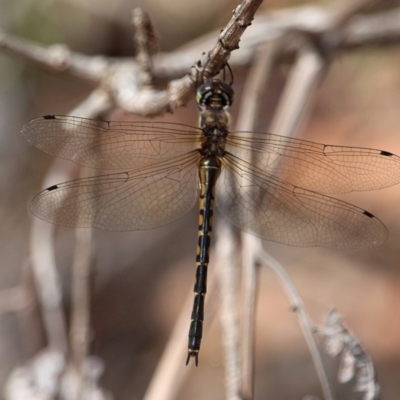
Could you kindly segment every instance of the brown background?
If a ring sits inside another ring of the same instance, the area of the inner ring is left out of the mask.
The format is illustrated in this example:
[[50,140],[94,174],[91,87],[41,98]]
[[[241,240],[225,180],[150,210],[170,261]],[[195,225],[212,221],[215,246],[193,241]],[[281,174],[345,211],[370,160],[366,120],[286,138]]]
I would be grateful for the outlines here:
[[[153,231],[121,233],[95,232],[96,250],[93,302],[93,352],[106,360],[106,370],[101,383],[119,399],[138,399],[142,397],[182,304],[193,284],[197,213],[195,210],[180,221]],[[284,265],[297,286],[313,319],[320,322],[329,307],[335,307],[346,319],[346,324],[360,340],[374,361],[385,400],[399,399],[400,390],[400,322],[398,305],[400,300],[400,185],[386,189],[343,196],[346,200],[370,211],[384,222],[390,233],[388,242],[377,248],[355,251],[292,248],[267,242],[264,247]],[[85,83],[39,71],[5,55],[0,56],[0,290],[17,285],[21,278],[22,268],[29,255],[29,230],[31,218],[27,209],[29,201],[42,187],[42,179],[53,158],[29,146],[19,134],[22,124],[34,117],[50,113],[66,114],[90,93],[91,87]],[[168,51],[225,24],[236,4],[228,1],[156,1],[136,2],[91,0],[83,7],[79,1],[22,1],[0,0],[0,27],[7,32],[46,44],[64,42],[73,50],[91,54],[133,56],[130,10],[140,4],[149,12],[160,35],[160,50]],[[378,148],[400,154],[400,52],[395,47],[357,51],[340,55],[334,62],[316,97],[310,120],[300,137],[324,143]],[[271,271],[263,269],[260,275],[260,290],[257,314],[256,369],[256,398],[299,399],[308,394],[321,395],[317,378],[294,314],[289,311],[289,303],[277,279]],[[215,399],[223,397],[223,371],[219,321],[215,319],[203,342],[199,368],[191,371],[178,399]],[[30,349],[28,336],[17,313],[2,313],[0,317],[0,387],[12,367],[23,363],[39,349]],[[65,307],[69,309],[69,268],[72,257],[73,230],[57,228],[57,260],[65,291]],[[167,120],[195,125],[197,121],[196,105],[192,100],[187,109],[180,109]],[[338,398],[352,398],[352,384],[336,387]],[[266,2],[264,8],[299,5],[305,2]],[[337,361],[326,359],[332,380],[336,381]],[[239,100],[244,71],[237,72],[235,88]],[[323,5],[340,5],[340,2],[324,1]]]

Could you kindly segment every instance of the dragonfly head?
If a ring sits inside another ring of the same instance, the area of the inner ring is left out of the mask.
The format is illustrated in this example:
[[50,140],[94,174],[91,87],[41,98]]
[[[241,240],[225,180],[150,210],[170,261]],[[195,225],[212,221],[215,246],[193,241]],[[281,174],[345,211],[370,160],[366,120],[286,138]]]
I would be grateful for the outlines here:
[[231,86],[219,80],[213,80],[208,82],[207,82],[197,88],[196,93],[196,100],[200,108],[205,109],[226,109],[230,107],[233,102],[234,92]]

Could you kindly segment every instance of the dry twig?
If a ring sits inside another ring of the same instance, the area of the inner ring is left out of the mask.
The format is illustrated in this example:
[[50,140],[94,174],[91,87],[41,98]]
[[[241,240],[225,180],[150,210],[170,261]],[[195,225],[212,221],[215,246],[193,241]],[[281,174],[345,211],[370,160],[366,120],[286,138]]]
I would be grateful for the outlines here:
[[[235,11],[230,21],[221,33],[212,35],[212,40],[219,36],[214,48],[209,38],[203,38],[172,53],[159,55],[152,60],[151,39],[145,17],[136,10],[134,18],[138,33],[136,43],[138,59],[112,59],[105,57],[90,57],[72,52],[65,46],[54,45],[46,49],[35,44],[0,34],[0,49],[14,56],[20,57],[36,66],[92,82],[96,87],[90,96],[71,113],[94,118],[114,107],[121,107],[127,111],[144,116],[158,115],[184,105],[192,94],[198,73],[206,79],[216,75],[229,58],[231,51],[237,48],[242,34],[251,21],[260,1],[245,0]],[[400,40],[400,9],[375,15],[352,17],[372,2],[367,0],[354,3],[332,17],[332,11],[324,8],[310,7],[274,13],[257,19],[242,44],[242,51],[234,52],[230,62],[234,65],[248,65],[259,52],[260,46],[286,36],[287,32],[302,32],[306,37],[301,43],[285,47],[282,51],[298,52],[299,56],[270,130],[282,135],[293,135],[304,118],[306,106],[314,89],[319,82],[329,60],[316,51],[315,42],[310,42],[308,38],[317,38],[317,46],[326,45],[327,35],[335,32],[335,40],[323,49],[333,52],[376,44],[385,45],[398,44]],[[61,311],[61,293],[54,265],[53,226],[34,220],[31,239],[33,264],[42,299],[47,336],[50,344],[66,354],[68,346],[64,317]],[[256,266],[257,260],[269,263],[260,246],[243,242],[248,251],[246,264],[250,266],[247,294],[249,309],[244,325],[246,332],[242,367],[246,376],[239,389],[235,382],[239,369],[237,357],[233,357],[233,369],[227,374],[231,379],[231,399],[241,391],[245,398],[252,398],[253,355],[252,325],[255,307]],[[173,398],[181,383],[177,378],[179,367],[160,363],[159,372],[145,399]],[[333,398],[310,330],[311,326],[300,299],[292,289],[288,289],[296,310],[302,318],[302,326],[308,339],[327,400]],[[75,340],[76,358],[82,366],[88,352],[88,303],[86,301],[77,324],[82,330],[78,336],[85,338],[79,347],[79,340]],[[267,54],[255,65],[256,71],[248,86],[263,87],[262,81],[269,74],[261,71],[271,64],[272,54]],[[90,252],[84,260],[79,256],[78,261],[84,261],[84,266],[79,267],[85,274],[80,290],[75,293],[75,301],[82,304],[80,299],[89,297],[87,283],[90,260]],[[239,129],[251,129],[251,122],[256,116],[256,104],[260,89],[252,95],[245,95],[246,99],[254,99],[246,113],[250,116],[248,123],[243,122]],[[181,342],[181,324],[178,323],[174,337],[171,353],[180,354],[183,348]],[[157,90],[149,86],[154,78],[168,80],[164,90]],[[64,176],[51,177],[51,182],[69,180],[71,171],[64,170]],[[202,48],[211,48],[209,55],[198,59]],[[282,270],[276,269],[286,288],[292,287],[282,275]],[[160,394],[160,387],[173,387],[163,398]],[[197,70],[193,69],[188,73],[190,67],[196,59]],[[217,259],[224,251],[217,248]],[[228,325],[236,324],[233,316]],[[187,319],[186,307],[182,318]],[[166,376],[166,369],[170,369],[170,375]],[[183,74],[187,74],[179,79],[172,80]],[[166,357],[171,358],[168,350]],[[209,292],[208,301],[212,299]]]

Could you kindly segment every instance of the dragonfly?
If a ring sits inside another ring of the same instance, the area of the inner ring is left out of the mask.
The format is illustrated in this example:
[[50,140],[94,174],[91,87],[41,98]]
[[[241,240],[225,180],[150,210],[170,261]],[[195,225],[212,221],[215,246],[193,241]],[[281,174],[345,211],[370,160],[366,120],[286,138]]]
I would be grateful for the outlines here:
[[35,196],[30,205],[32,213],[45,221],[69,227],[89,227],[112,231],[147,230],[165,225],[184,216],[198,203],[199,215],[194,300],[189,331],[187,363],[193,358],[197,367],[203,327],[207,274],[214,208],[214,202],[222,215],[235,226],[262,239],[294,246],[319,246],[340,249],[360,249],[383,243],[388,238],[388,231],[382,222],[369,212],[328,195],[388,187],[400,182],[400,158],[391,152],[359,147],[337,146],[259,132],[237,132],[229,130],[229,110],[235,93],[230,85],[219,79],[214,79],[200,85],[195,92],[200,116],[199,127],[167,122],[100,121],[72,116],[48,115],[33,120],[24,125],[22,133],[31,144],[43,151],[87,167],[115,170],[108,174],[78,179],[50,186]]

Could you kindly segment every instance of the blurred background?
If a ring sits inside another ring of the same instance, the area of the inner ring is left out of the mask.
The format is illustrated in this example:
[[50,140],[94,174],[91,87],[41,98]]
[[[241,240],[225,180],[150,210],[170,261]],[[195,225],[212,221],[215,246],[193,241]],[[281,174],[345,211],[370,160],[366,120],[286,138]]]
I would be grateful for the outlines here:
[[[193,210],[189,215],[171,225],[150,231],[117,233],[96,231],[92,307],[92,353],[103,358],[106,368],[100,384],[113,393],[116,399],[142,399],[182,304],[193,285],[197,211]],[[380,247],[356,251],[293,248],[273,243],[264,243],[265,249],[284,265],[296,285],[314,321],[321,321],[326,311],[334,306],[345,318],[346,324],[360,340],[374,362],[384,398],[388,400],[398,399],[400,394],[400,318],[398,307],[400,300],[400,206],[400,185],[382,190],[345,195],[344,199],[377,215],[386,225],[390,234],[389,240]],[[29,201],[43,186],[43,178],[53,158],[31,147],[19,133],[23,124],[35,117],[47,114],[67,114],[94,89],[86,82],[45,72],[0,52],[0,290],[4,292],[20,283],[30,256],[29,237],[33,217],[28,210]],[[130,11],[139,5],[148,12],[159,34],[161,52],[168,52],[226,24],[238,2],[202,0],[185,1],[171,0],[130,1],[72,0],[0,0],[0,30],[45,45],[64,42],[71,50],[91,55],[102,54],[115,57],[134,56]],[[335,59],[315,96],[310,119],[299,134],[301,138],[324,143],[377,148],[400,154],[400,51],[395,46],[342,53]],[[278,280],[270,270],[263,268],[261,272],[256,335],[256,398],[299,399],[308,394],[322,396],[314,368],[295,316]],[[10,371],[34,355],[45,343],[33,339],[25,321],[36,319],[40,332],[40,313],[35,307],[13,310],[3,306],[0,315],[0,389],[4,384]],[[191,370],[178,399],[215,399],[224,397],[224,382],[219,321],[217,317],[203,339],[199,368]],[[56,227],[56,262],[63,286],[65,313],[70,309],[70,269],[73,253],[74,229]],[[179,109],[167,120],[197,125],[197,108],[192,100],[185,109]],[[246,70],[234,71],[236,98],[233,120],[238,109]],[[310,3],[299,1],[266,1],[260,12]],[[350,384],[334,386],[338,399],[357,398]],[[338,362],[326,358],[331,380],[336,381]],[[331,0],[311,3],[337,7],[347,2]],[[278,89],[266,94],[266,103],[276,101]]]

